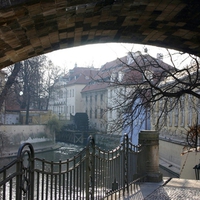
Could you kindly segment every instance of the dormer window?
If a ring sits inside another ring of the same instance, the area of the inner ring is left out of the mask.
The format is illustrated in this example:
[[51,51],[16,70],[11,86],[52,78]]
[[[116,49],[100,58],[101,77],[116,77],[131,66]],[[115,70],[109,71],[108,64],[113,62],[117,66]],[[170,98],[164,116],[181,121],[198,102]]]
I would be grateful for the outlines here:
[[145,77],[142,78],[145,80],[146,80],[146,79],[151,81],[153,78],[153,73],[151,71],[147,70],[145,72]]
[[120,81],[121,82],[123,78],[123,74],[124,73],[120,72],[118,74],[118,81]]

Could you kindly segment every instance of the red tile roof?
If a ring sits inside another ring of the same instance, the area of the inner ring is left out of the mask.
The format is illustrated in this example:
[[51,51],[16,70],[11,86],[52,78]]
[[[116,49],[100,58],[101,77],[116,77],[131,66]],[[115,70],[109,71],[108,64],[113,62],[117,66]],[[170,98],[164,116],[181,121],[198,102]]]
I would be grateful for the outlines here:
[[[140,72],[144,72],[145,69],[152,71],[156,76],[157,72],[159,75],[164,69],[167,70],[174,68],[160,60],[154,58],[149,55],[140,55],[142,54],[136,56],[131,64],[127,65],[128,57],[129,56],[125,56],[119,59],[106,63],[100,70],[91,82],[83,88],[82,92],[88,92],[88,91],[104,89],[111,85],[111,83],[110,78],[112,74],[117,73],[121,71],[124,75],[122,81],[122,83],[135,84],[141,83],[143,80],[143,74]],[[146,69],[143,68],[145,67]]]
[[92,78],[93,80],[93,76],[94,78],[98,72],[98,69],[92,68],[75,67],[74,69],[70,70],[68,74],[63,78],[65,78],[69,81],[67,83],[68,85],[77,84],[87,84]]

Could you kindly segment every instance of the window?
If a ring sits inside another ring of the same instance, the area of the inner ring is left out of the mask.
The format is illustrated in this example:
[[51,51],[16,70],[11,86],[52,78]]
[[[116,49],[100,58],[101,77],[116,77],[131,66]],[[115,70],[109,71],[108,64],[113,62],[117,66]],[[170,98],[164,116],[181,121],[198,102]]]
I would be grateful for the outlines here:
[[95,95],[95,102],[97,102],[97,95]]
[[147,80],[152,81],[153,77],[153,73],[151,71],[147,70],[145,72],[145,76],[143,76],[143,80],[149,79]]
[[72,91],[72,97],[74,97],[74,88]]
[[110,116],[108,117],[112,118],[112,110],[110,110],[109,113]]
[[185,97],[184,94],[181,98],[180,111],[181,115],[180,116],[180,125],[183,126],[185,125]]
[[176,127],[177,125],[178,127],[178,117],[179,113],[178,106],[177,104],[175,108],[175,114],[174,112],[175,116],[175,122],[174,122]]
[[92,109],[90,109],[90,118],[92,118]]
[[103,115],[103,109],[100,109],[100,116],[102,119]]
[[97,117],[97,109],[95,109],[95,120]]
[[193,101],[192,103],[192,98],[190,94],[188,97],[188,125],[191,126],[192,124],[192,105]]
[[119,72],[118,75],[118,81],[120,81],[121,83],[123,76],[122,72]]
[[198,123],[200,126],[200,100],[198,98],[197,103],[197,111]]
[[172,116],[172,100],[170,98],[169,103],[170,110],[169,115],[169,126],[172,126],[172,119],[173,121]]
[[29,117],[28,122],[31,123],[32,123],[32,117]]
[[72,112],[74,115],[74,106],[72,106]]
[[101,105],[103,102],[103,94],[101,94]]
[[61,89],[59,92],[59,98],[63,98],[63,91]]
[[88,101],[88,99],[86,95],[86,104]]
[[92,103],[92,96],[90,96],[90,103]]

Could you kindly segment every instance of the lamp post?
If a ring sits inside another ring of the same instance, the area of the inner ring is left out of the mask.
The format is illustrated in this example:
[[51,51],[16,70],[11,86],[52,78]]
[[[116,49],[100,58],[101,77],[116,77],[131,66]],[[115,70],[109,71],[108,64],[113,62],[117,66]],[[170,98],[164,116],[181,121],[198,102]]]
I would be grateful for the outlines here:
[[199,180],[200,170],[200,162],[199,164],[194,166],[193,168],[195,171],[196,180]]

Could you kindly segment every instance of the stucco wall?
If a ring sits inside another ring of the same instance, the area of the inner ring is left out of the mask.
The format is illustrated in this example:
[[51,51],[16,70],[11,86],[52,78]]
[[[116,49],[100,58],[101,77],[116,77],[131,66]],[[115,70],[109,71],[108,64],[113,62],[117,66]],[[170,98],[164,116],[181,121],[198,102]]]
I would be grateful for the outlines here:
[[115,148],[119,145],[120,145],[120,140],[121,136],[120,135],[116,135],[100,134],[95,134],[94,137],[95,137],[94,140],[95,138],[95,143],[106,148],[107,149],[111,150]]
[[20,141],[25,141],[31,138],[31,139],[38,138],[46,138],[52,140],[53,138],[53,137],[50,133],[46,125],[1,125],[0,128],[0,146],[17,145],[18,145],[22,142]]
[[159,141],[159,154],[160,158],[164,160],[170,164],[180,169],[181,165],[181,154],[183,150],[184,146],[174,141],[169,141],[161,139]]
[[181,169],[180,178],[187,179],[196,179],[195,174],[195,170],[193,169],[196,164],[197,166],[200,162],[200,152],[192,151],[193,152],[188,152],[183,154],[181,157]]

